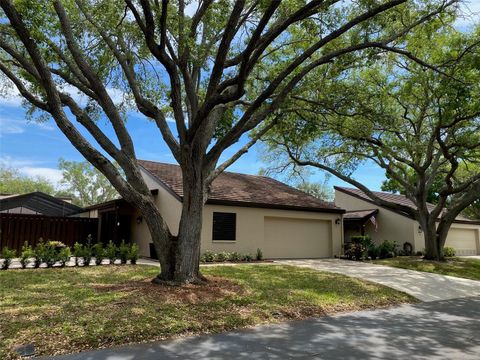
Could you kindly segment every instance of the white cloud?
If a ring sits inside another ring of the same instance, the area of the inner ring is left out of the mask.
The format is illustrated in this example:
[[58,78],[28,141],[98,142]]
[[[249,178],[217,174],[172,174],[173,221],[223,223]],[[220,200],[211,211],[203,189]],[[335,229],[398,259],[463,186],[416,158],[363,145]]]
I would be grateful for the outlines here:
[[[11,86],[11,84],[5,84],[0,83],[0,88],[3,87],[3,88],[0,94],[0,106],[17,107],[21,107],[23,99],[18,90],[15,86]],[[87,96],[82,93],[76,88],[71,85],[67,84],[60,88],[71,96],[80,106],[85,106],[87,102]],[[118,104],[124,101],[125,97],[125,93],[121,90],[116,88],[107,87],[107,91],[110,96],[115,104]]]
[[2,156],[0,159],[0,166],[8,168],[12,168],[18,170],[21,174],[26,175],[32,177],[37,177],[37,176],[48,179],[50,181],[56,186],[62,178],[62,173],[60,169],[42,166],[45,163],[42,161],[27,159],[15,158],[8,156]]
[[21,173],[31,177],[37,177],[37,176],[48,179],[50,181],[55,184],[58,184],[62,178],[62,171],[58,169],[45,167],[39,167],[25,166],[25,167],[18,168]]
[[27,119],[22,120],[0,116],[0,137],[9,134],[17,134],[24,133],[28,127],[35,127],[42,130],[52,131],[56,128],[47,122],[41,122],[31,121],[25,120]]
[[23,126],[16,121],[9,120],[5,118],[1,117],[0,118],[0,137],[7,134],[17,134],[22,133],[25,131]]

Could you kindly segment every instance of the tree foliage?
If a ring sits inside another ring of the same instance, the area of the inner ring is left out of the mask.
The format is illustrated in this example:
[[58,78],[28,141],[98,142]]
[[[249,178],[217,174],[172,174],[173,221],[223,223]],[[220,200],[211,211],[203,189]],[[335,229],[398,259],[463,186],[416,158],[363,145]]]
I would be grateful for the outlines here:
[[[443,21],[432,22],[410,34],[404,46],[405,51],[413,50],[428,64],[422,64],[401,52],[377,55],[374,61],[352,63],[348,69],[339,71],[335,64],[315,73],[308,79],[309,85],[292,94],[286,107],[293,110],[269,139],[269,143],[276,156],[295,166],[311,166],[328,172],[361,189],[380,206],[399,210],[417,219],[424,230],[428,257],[442,258],[441,251],[450,225],[457,215],[480,197],[480,175],[478,168],[480,161],[480,27],[470,33],[459,32],[444,23],[449,19]],[[388,180],[387,186],[398,189],[414,203],[416,208],[412,208],[380,199],[354,177],[355,170],[366,161],[373,162],[385,170]],[[437,199],[435,208],[429,212],[426,202],[433,198]]]
[[101,172],[100,172],[89,163],[85,161],[79,162],[59,159],[59,169],[62,170],[62,177],[60,184],[63,192],[73,196],[73,202],[78,205],[83,207],[101,203],[118,198],[118,193]]
[[55,189],[54,184],[47,179],[39,176],[32,177],[21,174],[17,169],[7,168],[2,167],[0,170],[0,193],[5,194],[21,194],[33,192],[42,192],[51,195],[55,195]]
[[[79,0],[39,2],[35,0],[1,0],[0,70],[31,106],[52,117],[59,128],[84,157],[106,176],[124,199],[138,207],[143,214],[158,252],[162,271],[158,281],[200,281],[199,264],[202,211],[212,180],[241,156],[264,134],[277,124],[279,110],[291,92],[302,87],[305,78],[318,69],[333,63],[344,65],[377,52],[392,51],[412,29],[443,14],[455,11],[457,0],[371,0],[349,1],[323,0],[219,1],[205,0],[190,4],[195,10],[190,14],[186,13],[187,1],[126,0],[122,2],[111,0]],[[183,206],[177,237],[157,209],[137,163],[134,141],[126,126],[129,110],[138,112],[154,124],[182,169],[183,181]],[[234,147],[246,133],[251,138],[239,148]],[[112,92],[122,93],[120,101],[113,101]],[[99,124],[99,118],[106,122],[109,131]],[[233,156],[220,159],[227,149]],[[89,133],[85,137],[79,127]],[[113,165],[116,161],[122,172]]]

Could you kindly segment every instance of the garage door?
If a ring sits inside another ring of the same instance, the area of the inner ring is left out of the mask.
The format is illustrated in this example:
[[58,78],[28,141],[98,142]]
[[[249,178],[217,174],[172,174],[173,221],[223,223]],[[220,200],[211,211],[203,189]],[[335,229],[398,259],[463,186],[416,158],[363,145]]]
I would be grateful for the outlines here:
[[329,221],[270,217],[265,217],[265,232],[264,247],[263,251],[266,258],[311,258],[330,257],[332,253],[331,246],[331,224]]
[[471,229],[467,229],[451,228],[448,235],[445,246],[453,247],[456,251],[456,255],[477,255],[476,236],[476,230]]

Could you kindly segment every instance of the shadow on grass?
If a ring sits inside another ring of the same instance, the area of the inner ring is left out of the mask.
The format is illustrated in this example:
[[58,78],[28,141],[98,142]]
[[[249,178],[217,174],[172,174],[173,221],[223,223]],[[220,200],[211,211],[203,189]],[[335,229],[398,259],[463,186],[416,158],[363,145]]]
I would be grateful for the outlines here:
[[59,359],[78,360],[93,360],[104,359],[127,360],[141,358],[145,360],[156,359],[285,359],[290,358],[347,359],[478,359],[480,348],[480,298],[476,297],[403,306],[390,310],[366,311],[338,316],[259,327],[249,330],[150,344],[137,345],[130,347],[103,350],[59,357]]

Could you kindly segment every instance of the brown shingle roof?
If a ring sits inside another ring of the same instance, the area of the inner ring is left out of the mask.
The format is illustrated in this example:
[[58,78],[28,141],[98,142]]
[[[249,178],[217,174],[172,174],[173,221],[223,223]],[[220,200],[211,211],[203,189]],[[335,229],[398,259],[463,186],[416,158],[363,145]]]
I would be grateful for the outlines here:
[[[260,176],[250,175],[228,172],[223,172],[213,181],[207,203],[215,204],[234,205],[256,207],[302,210],[310,211],[333,212],[345,212],[341,209],[330,202],[323,201],[271,178]],[[182,175],[180,167],[177,165],[141,160],[137,160],[139,164],[179,198],[183,197]]]
[[[384,200],[395,203],[410,207],[415,209],[416,207],[414,203],[404,195],[396,194],[389,193],[385,192],[372,191],[375,195]],[[375,204],[363,191],[355,188],[351,188],[335,186],[334,189],[361,199],[371,203]],[[456,218],[455,222],[467,222],[478,223],[478,221],[469,219],[461,215]],[[427,207],[429,211],[432,211],[435,205],[427,202]],[[405,216],[410,217],[410,216],[400,211],[396,211]]]
[[370,210],[348,211],[344,214],[344,219],[347,220],[362,220],[366,218],[369,218],[374,215],[378,212],[378,209],[372,209]]

